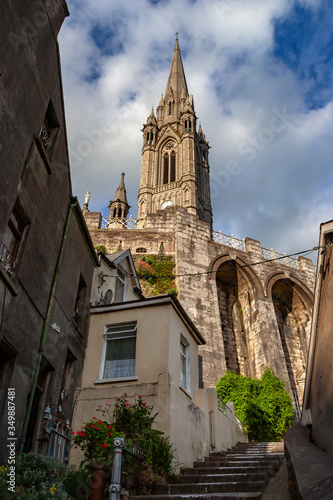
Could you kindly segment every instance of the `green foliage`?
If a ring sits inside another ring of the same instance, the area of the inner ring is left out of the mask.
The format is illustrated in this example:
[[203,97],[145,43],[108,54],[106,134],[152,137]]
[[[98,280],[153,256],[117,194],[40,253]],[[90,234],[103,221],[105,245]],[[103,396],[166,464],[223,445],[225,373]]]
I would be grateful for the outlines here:
[[131,403],[126,399],[127,395],[125,394],[120,397],[116,398],[113,416],[113,425],[114,431],[118,436],[120,432],[124,433],[127,439],[135,439],[139,436],[141,436],[144,431],[151,430],[152,425],[156,416],[156,414],[152,417],[152,407],[148,406],[146,402],[141,395],[137,396],[135,403]]
[[72,473],[73,468],[50,458],[39,455],[33,453],[29,453],[17,458],[15,465],[16,483],[16,493],[8,492],[7,476],[8,468],[6,465],[0,468],[0,500],[16,499],[29,500],[43,500],[47,499],[66,500],[70,498],[64,490],[64,482],[71,471]]
[[72,432],[72,443],[77,446],[79,446],[84,453],[85,459],[88,463],[105,464],[111,464],[113,453],[113,442],[111,425],[107,422],[93,417],[91,421],[85,423],[83,429],[76,432]]
[[85,499],[89,497],[90,489],[90,483],[89,479],[90,473],[89,468],[82,466],[78,469],[73,467],[67,475],[65,483],[65,488],[67,493],[71,499],[76,499],[80,500]]
[[106,255],[106,249],[105,245],[97,245],[95,248],[95,250],[100,252],[105,255]]
[[251,441],[278,441],[282,439],[285,433],[292,424],[294,412],[291,399],[285,390],[283,382],[277,377],[273,373],[270,369],[266,369],[260,380],[234,374],[229,372],[219,380],[216,386],[218,397],[224,402],[233,401],[235,406],[235,413],[244,425],[245,429]]
[[176,451],[174,446],[162,432],[152,428],[155,419],[158,414],[153,414],[153,407],[149,406],[142,395],[137,395],[134,402],[129,402],[126,393],[116,399],[113,414],[111,414],[109,401],[105,407],[99,406],[98,411],[102,412],[103,416],[111,422],[114,436],[125,437],[127,446],[136,445],[144,452],[144,461],[136,462],[131,455],[127,455],[127,472],[134,473],[136,490],[137,493],[149,493],[153,485],[157,483],[164,483],[168,475],[174,474],[176,455]]
[[155,255],[151,255],[147,256],[143,256],[140,261],[136,262],[135,266],[137,274],[142,283],[143,288],[146,293],[151,295],[168,294],[172,294],[177,295],[177,291],[175,285],[173,270],[174,270],[175,264],[171,259],[171,257],[167,257]]

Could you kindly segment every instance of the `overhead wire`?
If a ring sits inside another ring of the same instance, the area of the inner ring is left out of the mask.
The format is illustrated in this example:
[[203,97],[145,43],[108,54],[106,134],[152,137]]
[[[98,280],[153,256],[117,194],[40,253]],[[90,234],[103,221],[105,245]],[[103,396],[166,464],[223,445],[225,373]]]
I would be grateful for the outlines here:
[[[302,255],[304,256],[325,247],[317,246],[310,249],[298,252],[293,253],[288,255],[281,255],[281,256],[269,259],[266,259],[248,264],[237,265],[236,267],[237,269],[242,268],[246,268],[253,267],[260,264],[264,264],[270,262],[272,262],[295,256]],[[160,276],[153,275],[147,277],[166,278],[193,277],[197,277],[216,273],[216,274],[236,269],[234,267],[230,267],[219,270],[215,271],[209,271],[193,273],[189,273],[170,275],[158,275]],[[133,277],[133,275],[128,275],[128,277]]]

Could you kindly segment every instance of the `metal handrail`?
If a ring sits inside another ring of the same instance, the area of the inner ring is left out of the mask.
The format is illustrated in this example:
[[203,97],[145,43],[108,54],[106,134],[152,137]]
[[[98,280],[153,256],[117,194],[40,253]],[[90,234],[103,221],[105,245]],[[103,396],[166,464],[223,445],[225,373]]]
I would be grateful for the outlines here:
[[114,451],[112,471],[111,482],[109,489],[109,500],[120,500],[121,488],[121,459],[123,451],[129,453],[134,456],[142,460],[144,457],[144,451],[135,444],[128,445],[124,439],[116,437],[113,442],[114,444]]

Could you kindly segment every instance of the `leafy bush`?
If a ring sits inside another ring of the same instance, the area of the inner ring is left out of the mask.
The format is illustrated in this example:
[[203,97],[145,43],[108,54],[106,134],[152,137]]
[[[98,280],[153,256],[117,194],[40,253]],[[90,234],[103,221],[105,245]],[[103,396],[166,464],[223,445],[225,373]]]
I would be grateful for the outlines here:
[[0,467],[0,499],[7,500],[7,499],[38,500],[52,499],[59,500],[66,500],[70,498],[64,490],[64,483],[68,474],[73,468],[50,458],[39,455],[33,453],[29,453],[17,458],[15,466],[16,480],[16,493],[8,492],[6,476],[7,470],[6,466]]
[[90,484],[90,472],[88,468],[81,465],[79,469],[73,467],[68,473],[66,478],[65,487],[67,493],[71,499],[81,500],[85,500],[88,498],[91,491]]
[[116,398],[114,410],[111,416],[110,407],[111,403],[107,402],[105,407],[99,406],[98,411],[102,412],[103,417],[110,421],[114,437],[125,437],[128,448],[132,445],[138,446],[143,452],[144,457],[143,461],[136,461],[134,457],[126,453],[125,455],[127,459],[126,468],[126,474],[130,473],[134,474],[135,482],[135,491],[142,494],[149,493],[154,484],[164,484],[168,475],[173,475],[175,471],[176,453],[176,449],[163,432],[151,428],[157,415],[153,413],[153,407],[148,405],[142,395],[137,395],[134,402],[129,402],[126,393],[120,397]]
[[75,445],[80,447],[84,454],[86,462],[98,464],[111,464],[113,453],[113,446],[112,429],[110,424],[95,417],[93,417],[91,421],[85,423],[83,429],[76,432],[72,432],[72,441]]
[[250,440],[255,441],[278,441],[282,439],[285,433],[292,424],[293,420],[294,412],[291,399],[285,390],[283,382],[277,377],[273,373],[270,369],[266,369],[260,380],[242,376],[229,372],[219,380],[216,386],[218,397],[224,402],[233,401],[235,406],[235,413],[244,425]]

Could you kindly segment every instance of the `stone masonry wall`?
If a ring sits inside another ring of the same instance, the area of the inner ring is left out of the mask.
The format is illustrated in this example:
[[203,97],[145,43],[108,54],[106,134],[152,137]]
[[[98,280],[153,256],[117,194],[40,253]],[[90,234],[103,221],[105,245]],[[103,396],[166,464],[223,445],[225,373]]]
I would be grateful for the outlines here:
[[[173,255],[176,263],[176,283],[180,301],[208,343],[200,348],[200,353],[203,357],[203,378],[205,387],[214,386],[227,369],[249,376],[260,377],[266,367],[270,367],[285,382],[287,390],[292,394],[292,379],[296,379],[303,370],[304,352],[308,343],[313,291],[315,278],[312,261],[301,256],[298,260],[298,270],[276,261],[266,261],[262,256],[260,242],[249,238],[245,239],[245,251],[237,250],[213,241],[209,225],[180,207],[172,207],[147,216],[146,229],[130,230],[92,230],[91,234],[95,245],[104,244],[108,251],[117,251],[120,240],[123,248],[131,248],[134,255],[137,248],[144,247],[148,253],[157,254],[162,240],[166,254]],[[289,361],[286,357],[285,345],[279,317],[274,306],[278,300],[287,310],[283,331],[288,331]],[[297,317],[297,328],[288,327],[293,317]]]

